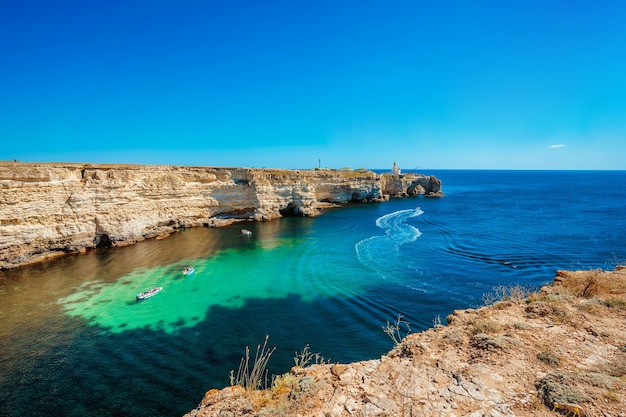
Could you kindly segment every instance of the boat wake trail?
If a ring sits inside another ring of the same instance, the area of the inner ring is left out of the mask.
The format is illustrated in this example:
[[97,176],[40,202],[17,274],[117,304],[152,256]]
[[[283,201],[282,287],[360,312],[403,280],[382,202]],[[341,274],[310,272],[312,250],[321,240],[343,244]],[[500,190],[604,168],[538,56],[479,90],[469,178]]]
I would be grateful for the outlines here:
[[387,214],[381,217],[376,220],[376,225],[385,231],[385,235],[379,236],[373,236],[358,242],[355,246],[357,257],[364,266],[380,274],[384,277],[388,276],[393,271],[398,269],[400,259],[399,246],[418,240],[417,239],[422,233],[415,227],[405,222],[409,219],[420,215],[424,213],[419,207],[415,209],[402,210]]

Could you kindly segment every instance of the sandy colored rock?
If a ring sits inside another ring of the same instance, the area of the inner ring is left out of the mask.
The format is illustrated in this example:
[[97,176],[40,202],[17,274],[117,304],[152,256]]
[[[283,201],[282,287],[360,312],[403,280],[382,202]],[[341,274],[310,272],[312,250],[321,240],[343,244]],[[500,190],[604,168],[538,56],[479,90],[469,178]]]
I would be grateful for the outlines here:
[[205,167],[70,164],[52,163],[48,164],[0,162],[0,269],[17,267],[66,253],[77,253],[90,248],[128,245],[147,238],[163,237],[180,229],[199,226],[219,227],[242,221],[268,221],[287,215],[318,216],[323,209],[357,201],[371,202],[412,195],[416,187],[426,196],[441,196],[441,182],[435,178],[419,175],[379,175],[367,170],[295,170]]
[[[358,416],[429,416],[482,417],[571,415],[577,411],[581,415],[625,417],[626,403],[626,269],[619,267],[612,271],[559,271],[554,284],[528,296],[519,297],[519,291],[513,291],[501,301],[484,308],[453,312],[450,324],[410,335],[380,359],[344,364],[315,364],[275,378],[273,389],[248,391],[241,388],[210,391],[211,401],[204,401],[184,417],[249,416],[349,417]],[[594,287],[583,295],[581,289]],[[306,385],[300,383],[306,378],[310,379]]]

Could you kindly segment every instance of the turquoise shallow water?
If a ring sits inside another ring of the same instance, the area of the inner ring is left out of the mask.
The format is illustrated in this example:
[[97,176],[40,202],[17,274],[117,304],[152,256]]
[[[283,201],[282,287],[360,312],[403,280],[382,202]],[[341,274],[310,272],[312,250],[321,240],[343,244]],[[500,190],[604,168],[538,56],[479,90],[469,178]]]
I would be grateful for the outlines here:
[[[412,332],[431,326],[436,317],[445,318],[453,309],[480,306],[483,294],[500,284],[519,283],[538,286],[551,281],[557,269],[610,267],[626,258],[626,172],[437,171],[447,196],[440,199],[412,198],[380,204],[359,204],[328,211],[319,218],[287,218],[267,223],[246,223],[244,227],[254,232],[250,238],[241,235],[241,225],[219,229],[194,228],[166,238],[64,259],[0,274],[0,416],[37,415],[166,416],[181,415],[195,407],[207,389],[228,385],[229,370],[237,368],[246,345],[253,348],[268,335],[270,345],[278,347],[270,363],[270,373],[283,373],[292,366],[294,353],[307,345],[335,363],[376,358],[391,348],[393,342],[382,332],[382,325],[400,313],[411,322]],[[160,285],[164,291],[149,299],[137,303],[136,293]],[[192,276],[181,273],[185,264],[196,267]]]
[[[108,332],[120,333],[136,329],[146,329],[174,333],[185,327],[193,327],[206,318],[211,308],[238,309],[244,307],[247,299],[270,300],[285,300],[291,295],[297,295],[303,302],[310,303],[317,298],[352,297],[363,291],[367,282],[361,279],[353,279],[352,266],[342,261],[335,269],[335,273],[344,275],[341,282],[324,282],[324,277],[315,266],[303,267],[302,262],[314,262],[316,240],[290,237],[268,237],[262,240],[244,237],[250,241],[238,248],[221,249],[204,258],[187,258],[177,263],[145,268],[137,268],[113,282],[90,281],[81,285],[70,295],[58,300],[67,314],[85,320],[91,325],[97,326]],[[154,287],[165,288],[157,296],[138,302],[133,295]],[[195,272],[187,276],[182,272],[185,265],[193,265]]]

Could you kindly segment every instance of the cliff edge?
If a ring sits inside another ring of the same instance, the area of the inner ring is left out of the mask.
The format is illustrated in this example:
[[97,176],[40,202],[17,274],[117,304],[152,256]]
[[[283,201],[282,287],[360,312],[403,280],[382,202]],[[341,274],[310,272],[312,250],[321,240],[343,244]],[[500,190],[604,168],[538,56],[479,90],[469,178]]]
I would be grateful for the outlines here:
[[287,215],[316,216],[325,208],[352,202],[386,201],[390,198],[423,195],[431,197],[441,196],[441,182],[433,176],[379,174],[366,170],[294,170],[206,167],[0,162],[0,270],[17,267],[59,255],[84,251],[91,248],[128,245],[144,239],[167,235],[179,229],[198,226],[217,227],[240,221],[267,221]]
[[531,294],[521,287],[505,288],[497,295],[502,300],[483,308],[454,311],[447,319],[448,326],[438,325],[424,332],[409,335],[391,351],[379,359],[347,364],[317,364],[292,368],[290,372],[274,379],[271,388],[260,390],[245,389],[239,386],[208,391],[197,408],[184,417],[294,416],[305,417],[437,416],[492,417],[517,416],[548,416],[552,415],[626,417],[626,266],[619,266],[613,271],[558,271],[553,284]]

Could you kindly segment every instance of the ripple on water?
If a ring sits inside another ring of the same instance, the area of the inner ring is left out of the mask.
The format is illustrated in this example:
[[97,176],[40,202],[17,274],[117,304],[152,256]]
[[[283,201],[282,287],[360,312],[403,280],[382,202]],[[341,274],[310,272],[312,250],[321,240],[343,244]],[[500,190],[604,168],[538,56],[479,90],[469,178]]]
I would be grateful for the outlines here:
[[355,248],[358,260],[365,266],[378,274],[384,278],[389,278],[393,276],[395,271],[402,268],[406,261],[401,259],[400,250],[400,246],[413,242],[419,238],[421,233],[418,229],[407,222],[411,218],[419,216],[424,212],[419,208],[396,211],[379,217],[376,221],[376,225],[385,231],[385,235],[375,235],[362,240],[355,244]]
[[[319,297],[349,296],[360,292],[363,285],[351,271],[351,267],[343,262],[336,262],[332,274],[325,274],[328,262],[316,262],[315,257],[321,255],[315,239],[283,238],[258,243],[254,248],[225,249],[207,258],[187,259],[178,263],[148,268],[137,269],[111,283],[87,282],[72,294],[59,300],[68,315],[81,318],[110,332],[117,333],[142,328],[162,331],[169,333],[193,326],[205,318],[211,307],[241,308],[248,299],[283,299],[294,293],[307,302]],[[163,287],[162,291],[153,297],[137,302],[134,297],[139,292],[158,286]],[[189,275],[181,274],[184,265],[193,265],[196,273]],[[335,255],[337,259],[344,259],[344,253],[340,248]],[[338,280],[330,278],[338,274],[343,277]],[[325,251],[323,255],[333,257],[332,253]],[[342,267],[346,273],[341,275]]]

